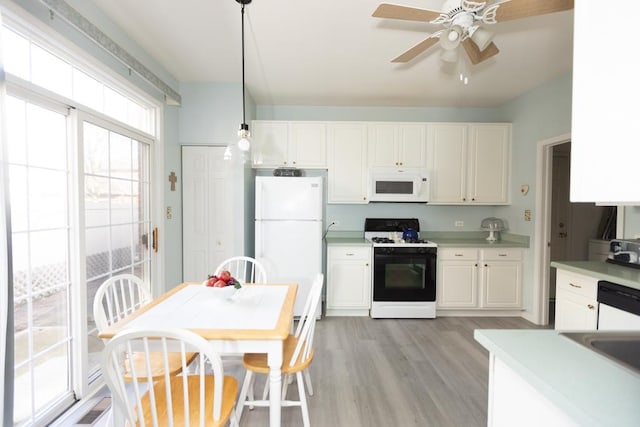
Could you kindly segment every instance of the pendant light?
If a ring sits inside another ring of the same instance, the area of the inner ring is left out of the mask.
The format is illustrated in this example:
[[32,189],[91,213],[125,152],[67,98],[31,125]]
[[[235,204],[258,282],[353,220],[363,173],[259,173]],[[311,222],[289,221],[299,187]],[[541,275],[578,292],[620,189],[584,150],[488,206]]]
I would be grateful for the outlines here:
[[241,16],[242,62],[242,122],[238,131],[238,141],[227,146],[224,155],[224,160],[231,160],[237,158],[244,163],[249,160],[249,155],[251,147],[249,126],[246,122],[245,111],[245,57],[244,34],[244,11],[245,5],[251,3],[252,0],[237,0],[235,1],[241,4]]

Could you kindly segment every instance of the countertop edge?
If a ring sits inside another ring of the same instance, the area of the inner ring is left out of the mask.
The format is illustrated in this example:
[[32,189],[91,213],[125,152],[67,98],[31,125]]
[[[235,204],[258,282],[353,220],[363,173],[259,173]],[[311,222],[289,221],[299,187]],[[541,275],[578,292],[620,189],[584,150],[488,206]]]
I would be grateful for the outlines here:
[[605,280],[635,289],[640,290],[640,269],[636,269],[619,265],[598,261],[552,261],[549,266],[578,274],[586,275],[601,280]]

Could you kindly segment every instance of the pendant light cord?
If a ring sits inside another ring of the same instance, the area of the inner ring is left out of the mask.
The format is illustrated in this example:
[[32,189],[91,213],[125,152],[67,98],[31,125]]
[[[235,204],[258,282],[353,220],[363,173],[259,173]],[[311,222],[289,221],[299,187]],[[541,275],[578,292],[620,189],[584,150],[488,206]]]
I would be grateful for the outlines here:
[[245,4],[242,4],[241,11],[241,30],[242,46],[241,50],[242,54],[242,98],[243,120],[243,125],[246,125],[245,112],[245,57],[244,34],[244,12]]

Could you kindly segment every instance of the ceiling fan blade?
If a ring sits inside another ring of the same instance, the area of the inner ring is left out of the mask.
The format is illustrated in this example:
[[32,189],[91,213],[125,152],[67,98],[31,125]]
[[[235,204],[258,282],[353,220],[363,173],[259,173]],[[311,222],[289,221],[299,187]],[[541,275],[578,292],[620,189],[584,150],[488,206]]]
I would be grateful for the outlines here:
[[396,19],[428,22],[433,20],[440,16],[440,12],[424,9],[420,9],[397,5],[382,3],[378,7],[374,12],[372,16],[374,17]]
[[496,11],[496,20],[499,22],[540,15],[569,10],[574,8],[574,0],[511,0],[501,4]]
[[429,37],[415,46],[394,59],[390,62],[405,63],[413,59],[417,56],[431,47],[439,41],[439,38],[435,37]]
[[500,52],[496,45],[492,42],[481,52],[476,43],[471,40],[472,39],[466,38],[462,43],[463,46],[473,65],[476,65],[486,60]]

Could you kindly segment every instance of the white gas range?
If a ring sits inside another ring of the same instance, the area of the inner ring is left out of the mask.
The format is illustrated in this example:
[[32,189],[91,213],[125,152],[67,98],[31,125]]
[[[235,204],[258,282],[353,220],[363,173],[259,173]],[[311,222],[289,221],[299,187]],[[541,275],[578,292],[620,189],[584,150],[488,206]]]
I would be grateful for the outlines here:
[[418,237],[419,229],[419,219],[368,218],[365,222],[365,239],[372,242],[373,250],[373,299],[370,314],[372,318],[435,318],[436,274],[437,245],[433,242],[417,238],[403,239],[403,232],[408,229],[415,230],[414,237]]

